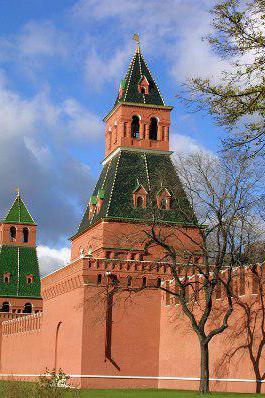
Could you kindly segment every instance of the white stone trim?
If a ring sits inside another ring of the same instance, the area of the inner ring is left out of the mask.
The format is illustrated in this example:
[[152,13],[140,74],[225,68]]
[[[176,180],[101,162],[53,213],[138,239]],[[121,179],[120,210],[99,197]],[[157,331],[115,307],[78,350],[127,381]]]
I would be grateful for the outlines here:
[[17,279],[18,277],[17,282],[17,286],[16,290],[17,296],[19,295],[19,291],[20,277],[20,249],[18,246],[17,251],[18,258],[17,261]]
[[[157,380],[168,380],[191,381],[200,381],[200,377],[188,377],[166,376],[132,376],[128,375],[124,376],[120,375],[100,375],[94,374],[96,375],[86,374],[69,374],[70,378],[88,378],[111,379],[134,379]],[[209,381],[228,382],[238,382],[257,383],[255,382],[265,383],[265,380],[248,379],[232,378],[211,378],[210,376]],[[46,374],[17,374],[11,373],[13,374],[0,374],[0,377],[35,377],[46,376]]]
[[135,152],[148,153],[166,155],[170,155],[174,152],[172,151],[165,151],[153,149],[136,148],[130,147],[118,147],[108,155],[101,163],[103,165],[105,165],[107,163],[122,150],[127,151]]
[[108,217],[108,215],[109,211],[112,198],[115,184],[118,170],[120,160],[121,156],[121,153],[120,153],[118,158],[115,170],[114,178],[113,183],[110,194],[109,201],[106,213],[106,217]]

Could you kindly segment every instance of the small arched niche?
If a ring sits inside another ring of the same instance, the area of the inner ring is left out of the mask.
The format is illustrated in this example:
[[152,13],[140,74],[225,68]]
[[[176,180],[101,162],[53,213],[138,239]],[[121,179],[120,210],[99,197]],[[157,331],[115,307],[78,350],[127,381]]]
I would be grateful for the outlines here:
[[151,117],[150,121],[149,130],[149,139],[152,140],[157,140],[158,130],[158,119],[155,117]]
[[138,115],[134,115],[132,116],[131,127],[131,137],[134,138],[139,138],[140,124],[140,117]]
[[156,199],[157,201],[157,207],[161,210],[169,210],[171,207],[171,193],[168,189],[164,188],[162,188],[158,191]]
[[137,182],[137,187],[134,189],[133,194],[133,199],[134,207],[137,208],[146,208],[147,204],[147,192],[145,188],[144,188],[142,184],[139,184],[139,182]]

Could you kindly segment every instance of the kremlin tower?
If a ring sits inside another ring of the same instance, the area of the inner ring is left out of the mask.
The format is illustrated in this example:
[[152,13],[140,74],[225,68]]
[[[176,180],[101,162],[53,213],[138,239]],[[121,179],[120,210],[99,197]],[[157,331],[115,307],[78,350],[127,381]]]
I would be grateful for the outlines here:
[[191,227],[196,224],[194,215],[173,165],[169,145],[170,114],[172,107],[166,105],[143,56],[138,43],[125,78],[121,81],[118,95],[112,109],[104,119],[105,123],[105,158],[102,163],[103,169],[93,192],[88,201],[87,207],[77,232],[72,238],[72,261],[81,255],[104,258],[148,260],[158,258],[157,250],[146,251],[144,247],[143,224],[147,225],[154,221],[167,228],[172,228],[183,225]]
[[38,261],[36,247],[36,231],[37,225],[30,214],[18,191],[18,193],[10,209],[5,217],[0,224],[0,298],[1,302],[0,317],[1,320],[19,316],[18,314],[33,313],[39,312],[42,308],[42,301],[40,293],[40,278]]

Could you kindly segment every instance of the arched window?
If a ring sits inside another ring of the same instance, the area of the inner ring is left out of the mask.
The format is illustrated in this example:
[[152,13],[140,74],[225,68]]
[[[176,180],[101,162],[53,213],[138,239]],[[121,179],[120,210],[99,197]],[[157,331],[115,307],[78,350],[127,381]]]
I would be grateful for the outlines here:
[[79,250],[80,256],[80,257],[84,257],[84,250],[81,246]]
[[141,208],[143,208],[144,204],[144,200],[143,196],[138,196],[136,200],[136,207]]
[[129,274],[127,277],[127,286],[131,286],[132,282],[132,278]]
[[10,228],[10,241],[15,241],[16,237],[16,227],[12,226]]
[[23,314],[24,313],[32,313],[32,304],[30,303],[26,303],[24,306]]
[[24,227],[23,230],[23,241],[24,243],[28,243],[29,239],[29,229],[26,227]]
[[9,302],[3,302],[2,305],[1,312],[9,312],[10,308]]
[[140,126],[139,117],[135,115],[132,117],[131,128],[131,137],[134,138],[139,138],[139,134]]
[[142,94],[146,94],[146,88],[145,87],[141,87],[141,92]]
[[97,284],[100,285],[101,285],[102,281],[102,276],[103,275],[99,274],[97,276]]
[[161,287],[161,278],[158,278],[157,281],[157,286],[158,288]]
[[146,287],[147,285],[147,278],[144,276],[142,279],[142,287]]
[[5,276],[4,279],[4,283],[9,283],[9,277]]
[[153,117],[150,119],[149,134],[149,139],[153,140],[157,140],[158,124],[157,118]]

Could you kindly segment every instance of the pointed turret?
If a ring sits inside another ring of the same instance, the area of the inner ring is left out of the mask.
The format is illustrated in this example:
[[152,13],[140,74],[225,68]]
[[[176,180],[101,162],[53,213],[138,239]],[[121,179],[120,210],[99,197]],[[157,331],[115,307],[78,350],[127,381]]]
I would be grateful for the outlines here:
[[28,210],[23,201],[21,197],[19,191],[10,209],[5,217],[2,222],[7,223],[23,223],[27,224],[36,225],[36,224]]
[[165,103],[158,87],[144,58],[140,48],[140,44],[138,42],[135,52],[128,69],[127,73],[125,77],[121,82],[118,96],[116,100],[115,105],[126,102],[130,103],[145,104],[161,106],[165,106]]

